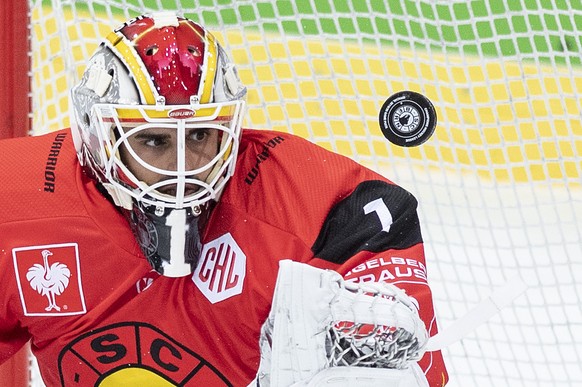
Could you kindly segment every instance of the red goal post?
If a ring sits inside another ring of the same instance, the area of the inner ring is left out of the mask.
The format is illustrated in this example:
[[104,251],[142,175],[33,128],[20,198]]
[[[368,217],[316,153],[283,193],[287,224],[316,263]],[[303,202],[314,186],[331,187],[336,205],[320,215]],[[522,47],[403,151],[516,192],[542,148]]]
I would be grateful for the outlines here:
[[[0,62],[3,71],[0,80],[0,115],[1,119],[0,132],[0,138],[18,137],[27,135],[30,130],[30,110],[29,45],[29,19],[27,2],[23,0],[0,1],[0,18],[3,22],[0,28]],[[29,386],[29,351],[27,345],[5,363],[0,366],[0,380],[4,386]]]
[[2,77],[0,77],[0,115],[1,119],[0,138],[24,136],[30,132],[30,85],[29,70],[30,66],[29,53],[29,21],[27,0],[12,0],[10,1],[2,1],[0,5],[0,19],[2,23],[0,39],[0,61],[2,68]]

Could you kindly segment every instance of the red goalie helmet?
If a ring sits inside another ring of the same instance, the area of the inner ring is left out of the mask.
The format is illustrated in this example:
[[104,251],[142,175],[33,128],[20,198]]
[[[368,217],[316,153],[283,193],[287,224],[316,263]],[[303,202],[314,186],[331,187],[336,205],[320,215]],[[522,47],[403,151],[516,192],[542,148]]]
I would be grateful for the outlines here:
[[[166,275],[177,276],[187,274],[186,266],[192,266],[196,256],[187,232],[212,201],[216,201],[234,170],[244,110],[246,92],[233,65],[216,39],[208,30],[190,20],[167,12],[135,18],[109,34],[90,60],[80,83],[72,89],[72,129],[80,162],[105,189],[114,202],[126,214],[145,253],[156,270]],[[169,254],[177,248],[170,243],[184,243],[184,257],[178,257],[179,264],[185,266],[169,272],[176,262]],[[177,232],[175,227],[183,227],[187,240],[163,240],[163,235]]]

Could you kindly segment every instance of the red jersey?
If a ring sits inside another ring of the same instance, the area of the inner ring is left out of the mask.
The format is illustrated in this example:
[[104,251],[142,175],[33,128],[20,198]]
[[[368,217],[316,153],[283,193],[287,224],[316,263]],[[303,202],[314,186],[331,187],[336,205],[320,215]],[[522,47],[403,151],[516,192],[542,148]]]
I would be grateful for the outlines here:
[[[124,217],[99,191],[95,183],[81,171],[69,129],[40,136],[0,141],[0,177],[4,205],[0,206],[0,363],[12,355],[30,339],[45,382],[48,386],[75,386],[120,385],[136,379],[171,386],[245,386],[254,378],[260,362],[259,330],[269,313],[280,259],[291,259],[322,268],[334,269],[350,281],[387,281],[397,284],[418,302],[421,316],[432,337],[437,331],[430,289],[427,283],[423,246],[414,197],[383,177],[342,156],[331,153],[296,136],[272,131],[244,130],[235,173],[224,190],[202,236],[203,249],[194,275],[171,279],[154,273],[143,255]],[[419,363],[432,386],[441,386],[448,380],[440,352],[427,353]]]

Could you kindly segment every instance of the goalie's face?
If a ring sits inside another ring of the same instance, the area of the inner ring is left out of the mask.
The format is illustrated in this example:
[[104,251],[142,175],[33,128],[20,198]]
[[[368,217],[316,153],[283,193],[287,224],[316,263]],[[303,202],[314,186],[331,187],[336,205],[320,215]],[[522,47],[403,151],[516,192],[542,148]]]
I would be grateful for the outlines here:
[[120,148],[121,161],[138,181],[149,187],[155,187],[157,192],[168,197],[178,197],[182,196],[187,199],[204,189],[204,185],[210,175],[214,160],[219,152],[219,133],[216,129],[202,128],[193,128],[185,129],[182,135],[177,129],[169,128],[145,127],[130,134]]
[[234,169],[239,135],[241,102],[235,101],[227,103],[198,105],[176,105],[165,107],[138,107],[130,105],[96,104],[92,110],[93,121],[97,124],[103,147],[97,155],[103,162],[103,171],[110,184],[119,192],[127,193],[145,205],[177,209],[198,207],[211,200],[217,200],[221,189]]

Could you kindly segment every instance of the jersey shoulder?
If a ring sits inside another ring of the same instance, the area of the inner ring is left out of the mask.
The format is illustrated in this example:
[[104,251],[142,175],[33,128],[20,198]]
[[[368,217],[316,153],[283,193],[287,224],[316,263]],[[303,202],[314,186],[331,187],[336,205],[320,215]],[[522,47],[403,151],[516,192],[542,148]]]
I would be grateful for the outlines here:
[[78,208],[78,198],[77,180],[79,168],[70,130],[63,130],[41,135],[0,140],[0,152],[3,156],[0,160],[0,179],[3,183],[0,193],[3,202],[11,204],[10,208],[0,206],[0,220],[6,221],[50,216],[51,213],[65,214]]
[[[294,184],[297,190],[307,189],[325,184],[341,185],[348,179],[356,177],[374,179],[385,179],[381,176],[347,157],[328,150],[301,137],[287,133],[275,131],[246,129],[243,133],[239,155],[239,161],[237,173],[238,177],[242,177],[247,185],[252,186],[256,181],[261,180],[265,183],[282,182],[286,184]],[[313,180],[316,176],[318,180]]]
[[275,131],[259,130],[244,130],[236,170],[221,200],[233,207],[280,229],[285,230],[310,244],[316,239],[330,211],[338,204],[350,196],[361,183],[368,181],[379,181],[386,185],[394,185],[388,179],[344,156],[334,153],[295,135]]

